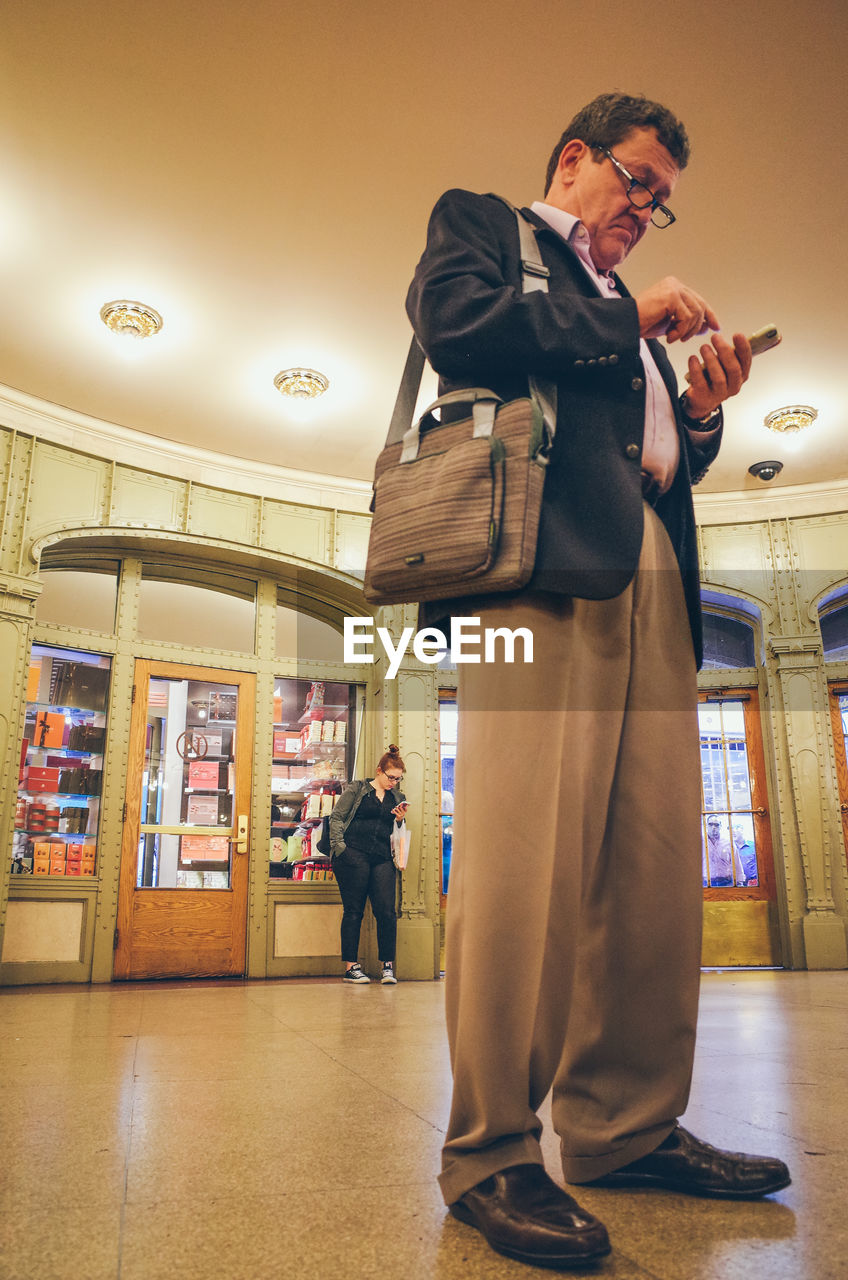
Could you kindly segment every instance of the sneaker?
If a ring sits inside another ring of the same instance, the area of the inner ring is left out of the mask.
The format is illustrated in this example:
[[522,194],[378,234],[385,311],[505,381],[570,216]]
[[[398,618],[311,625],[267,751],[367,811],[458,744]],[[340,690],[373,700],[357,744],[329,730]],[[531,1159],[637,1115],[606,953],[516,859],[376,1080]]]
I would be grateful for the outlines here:
[[394,974],[392,963],[383,963],[381,983],[386,984],[396,984],[397,980]]
[[370,979],[363,971],[358,963],[354,963],[346,972],[343,980],[350,983],[356,983],[361,984],[366,983],[370,983]]

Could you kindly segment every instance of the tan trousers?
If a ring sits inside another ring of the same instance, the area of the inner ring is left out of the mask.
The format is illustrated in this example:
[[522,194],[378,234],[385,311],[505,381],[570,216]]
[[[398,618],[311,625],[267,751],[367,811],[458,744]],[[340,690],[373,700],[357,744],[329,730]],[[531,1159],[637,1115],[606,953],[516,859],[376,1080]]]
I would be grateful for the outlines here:
[[481,607],[482,627],[530,628],[534,637],[534,663],[460,665],[454,854],[448,901],[445,990],[454,1090],[440,1184],[449,1204],[482,1179],[511,1164],[542,1161],[538,1109],[551,1088],[553,1125],[560,1138],[565,1180],[586,1182],[649,1152],[665,1138],[687,1105],[696,1030],[702,913],[699,760],[695,665],[679,573],[667,533],[647,503],[643,546],[636,578],[622,595],[607,601],[528,596]]

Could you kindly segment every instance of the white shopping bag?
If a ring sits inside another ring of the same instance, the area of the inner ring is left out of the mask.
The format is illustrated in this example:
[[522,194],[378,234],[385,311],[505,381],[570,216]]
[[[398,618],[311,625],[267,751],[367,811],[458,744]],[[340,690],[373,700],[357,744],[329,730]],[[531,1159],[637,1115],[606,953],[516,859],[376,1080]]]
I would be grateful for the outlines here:
[[391,847],[393,862],[399,870],[405,869],[408,859],[410,840],[410,833],[404,820],[395,823],[391,837]]

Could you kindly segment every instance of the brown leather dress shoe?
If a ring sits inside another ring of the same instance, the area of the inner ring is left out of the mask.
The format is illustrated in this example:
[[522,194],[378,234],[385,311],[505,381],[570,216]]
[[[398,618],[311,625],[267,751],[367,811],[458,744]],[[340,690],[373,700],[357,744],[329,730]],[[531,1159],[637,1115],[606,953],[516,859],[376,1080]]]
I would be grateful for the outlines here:
[[678,1125],[665,1141],[653,1152],[617,1170],[585,1184],[595,1187],[632,1187],[661,1188],[692,1195],[732,1199],[749,1199],[771,1194],[790,1185],[791,1178],[787,1167],[780,1159],[754,1156],[718,1149],[698,1139]]
[[450,1206],[450,1212],[461,1221],[477,1228],[493,1249],[507,1256],[532,1265],[557,1269],[574,1268],[592,1263],[610,1253],[609,1237],[603,1224],[586,1212],[551,1179],[540,1164],[531,1163],[509,1167],[483,1180]]

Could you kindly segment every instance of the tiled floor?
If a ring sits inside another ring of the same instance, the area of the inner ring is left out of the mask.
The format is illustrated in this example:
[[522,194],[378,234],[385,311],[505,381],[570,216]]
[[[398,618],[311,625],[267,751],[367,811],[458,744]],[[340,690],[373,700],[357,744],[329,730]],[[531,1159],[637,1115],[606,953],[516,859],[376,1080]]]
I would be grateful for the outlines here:
[[[479,1280],[549,1274],[501,1258],[471,1229],[446,1216],[434,1180],[449,1098],[449,1069],[442,1028],[442,984],[353,987],[316,980],[259,983],[8,989],[0,991],[0,1274],[3,1280],[346,1280]],[[629,1280],[845,1280],[848,1267],[848,974],[760,972],[705,974],[696,1075],[687,1121],[696,1133],[724,1146],[779,1155],[791,1164],[794,1185],[771,1200],[750,1204],[692,1200],[666,1193],[583,1191],[580,1199],[608,1224],[615,1252],[593,1275]],[[557,1176],[557,1140],[547,1131],[547,1168]]]

